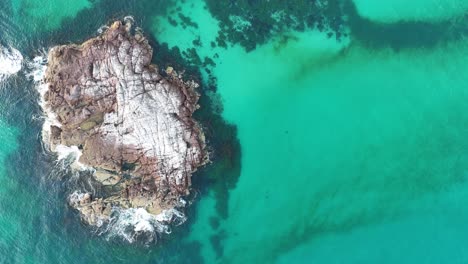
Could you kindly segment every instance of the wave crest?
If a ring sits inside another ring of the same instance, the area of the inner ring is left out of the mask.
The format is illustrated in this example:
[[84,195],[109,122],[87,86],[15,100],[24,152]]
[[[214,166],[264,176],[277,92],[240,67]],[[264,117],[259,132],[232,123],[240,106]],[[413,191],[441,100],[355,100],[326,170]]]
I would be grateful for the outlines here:
[[107,239],[120,238],[129,243],[133,243],[137,241],[148,243],[156,242],[161,234],[171,234],[171,229],[169,223],[174,220],[181,224],[186,221],[185,215],[181,212],[175,209],[165,210],[157,215],[150,214],[144,208],[135,208],[123,209],[118,207],[114,207],[109,221],[105,229],[101,234],[106,234]]
[[0,81],[6,78],[11,75],[15,74],[21,70],[22,66],[23,57],[21,53],[17,50],[11,47],[6,47],[0,46]]

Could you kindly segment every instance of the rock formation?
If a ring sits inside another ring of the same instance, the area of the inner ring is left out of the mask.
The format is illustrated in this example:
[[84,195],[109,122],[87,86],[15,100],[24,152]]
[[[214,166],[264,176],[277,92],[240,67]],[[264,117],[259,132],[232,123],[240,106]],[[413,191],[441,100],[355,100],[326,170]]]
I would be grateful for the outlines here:
[[156,65],[151,64],[153,50],[140,32],[131,33],[131,24],[118,21],[112,24],[104,33],[79,45],[67,45],[54,47],[48,54],[48,64],[44,79],[49,87],[43,99],[50,116],[54,116],[57,122],[46,129],[50,134],[46,137],[52,151],[56,151],[58,146],[76,146],[83,152],[78,161],[94,170],[94,178],[103,185],[111,186],[114,191],[104,197],[94,197],[89,193],[71,195],[70,205],[79,210],[82,218],[87,224],[100,225],[108,219],[114,207],[127,208],[145,208],[150,214],[161,215],[180,205],[181,198],[189,194],[191,183],[191,174],[208,160],[203,131],[191,116],[198,107],[199,94],[195,91],[197,84],[193,82],[184,82],[179,74],[169,67],[166,78],[161,75]]

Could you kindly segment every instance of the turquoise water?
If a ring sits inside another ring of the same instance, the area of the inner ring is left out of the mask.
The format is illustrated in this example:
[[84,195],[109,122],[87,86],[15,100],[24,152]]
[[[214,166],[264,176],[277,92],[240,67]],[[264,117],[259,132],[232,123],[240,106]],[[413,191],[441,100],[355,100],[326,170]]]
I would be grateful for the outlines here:
[[[99,26],[119,15],[133,15],[153,41],[156,61],[201,71],[203,102],[211,100],[200,115],[215,147],[214,163],[196,175],[195,188],[200,193],[188,214],[190,220],[158,245],[126,244],[117,239],[108,240],[79,223],[74,212],[65,206],[64,197],[70,182],[67,175],[41,147],[39,134],[41,123],[34,86],[21,72],[5,81],[0,94],[2,101],[0,120],[2,144],[0,152],[2,186],[0,192],[0,263],[382,263],[468,263],[466,247],[468,231],[468,183],[468,65],[468,43],[464,36],[467,23],[463,17],[468,8],[464,1],[446,0],[393,1],[389,3],[355,0],[355,13],[347,14],[354,23],[349,28],[349,36],[339,40],[315,29],[300,31],[282,31],[250,52],[237,44],[225,48],[209,44],[218,37],[219,22],[202,1],[191,0],[160,3],[146,1],[118,3],[103,0],[67,7],[69,11],[54,15],[46,30],[26,40],[8,34],[2,41],[16,46],[26,56],[35,56],[39,49],[57,43],[82,40],[94,33]],[[55,14],[55,2],[50,0],[50,9],[26,8],[32,26],[44,23],[43,14]],[[200,59],[209,58],[217,65],[193,65],[194,57],[186,50],[195,48]],[[210,122],[211,110],[218,112],[229,125]],[[30,30],[13,19],[5,24],[13,30]],[[183,16],[190,18],[198,26],[183,26]],[[239,141],[228,141],[226,134],[235,135]],[[182,55],[176,59],[178,53],[170,48],[178,48]],[[235,151],[236,142],[240,143],[240,152]],[[177,23],[167,19],[169,14]],[[416,31],[424,25],[424,32]]]
[[[7,158],[9,154],[17,148],[17,131],[15,131],[14,127],[11,127],[1,121],[0,125],[1,131],[0,138],[3,143],[0,152],[0,160],[3,164]],[[0,242],[3,245],[10,243],[14,240],[14,235],[19,227],[11,215],[2,214],[0,217],[0,228],[2,234],[9,234],[9,236],[2,236]],[[4,183],[0,191],[0,195],[3,197],[8,196],[12,190],[16,188],[14,181],[9,181],[8,176],[4,168],[0,172],[1,181]],[[9,207],[13,206],[6,199],[2,199],[1,206],[3,212],[8,211]]]

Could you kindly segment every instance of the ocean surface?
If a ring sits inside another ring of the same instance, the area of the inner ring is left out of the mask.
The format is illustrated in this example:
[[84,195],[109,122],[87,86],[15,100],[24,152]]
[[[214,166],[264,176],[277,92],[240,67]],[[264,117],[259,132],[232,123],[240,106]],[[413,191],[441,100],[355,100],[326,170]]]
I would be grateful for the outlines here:
[[[461,263],[468,262],[468,0],[397,0],[384,2],[375,0],[284,1],[140,0],[0,0],[0,264],[77,263]],[[55,45],[83,41],[98,34],[98,30],[114,19],[122,19],[129,14],[142,29],[155,49],[153,61],[163,68],[170,66],[201,83],[201,108],[196,114],[206,132],[212,151],[212,163],[194,175],[194,200],[186,213],[189,220],[154,243],[129,239],[127,235],[136,216],[110,230],[96,230],[81,223],[76,212],[67,206],[66,199],[73,190],[86,187],[73,171],[43,147],[41,133],[44,116],[39,105],[38,81],[33,78],[41,64],[39,58]],[[313,23],[302,26],[303,13],[313,2],[316,13],[305,14]]]

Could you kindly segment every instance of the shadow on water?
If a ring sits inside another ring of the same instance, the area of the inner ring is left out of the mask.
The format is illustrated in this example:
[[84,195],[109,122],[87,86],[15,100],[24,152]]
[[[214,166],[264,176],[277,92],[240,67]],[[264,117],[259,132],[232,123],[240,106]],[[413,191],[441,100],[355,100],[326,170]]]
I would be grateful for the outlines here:
[[[220,98],[212,95],[216,90],[216,85],[212,81],[210,84],[204,85],[201,79],[200,68],[201,65],[195,65],[186,61],[181,54],[178,48],[169,49],[167,44],[159,44],[153,39],[150,41],[157,44],[153,45],[156,51],[153,61],[163,69],[169,66],[179,69],[185,69],[184,78],[194,80],[201,84],[199,91],[201,95],[199,102],[201,108],[195,112],[194,116],[202,125],[211,153],[210,158],[212,162],[200,169],[192,176],[192,183],[196,192],[202,195],[208,195],[211,190],[214,193],[216,204],[215,204],[217,215],[211,218],[211,226],[217,233],[210,238],[212,245],[216,252],[218,257],[222,257],[222,241],[225,237],[225,232],[218,229],[219,221],[228,217],[228,211],[229,191],[235,187],[241,172],[241,148],[240,143],[237,137],[237,128],[233,125],[226,122],[221,115],[222,108]],[[189,208],[188,219],[195,219],[196,215],[195,206]]]

